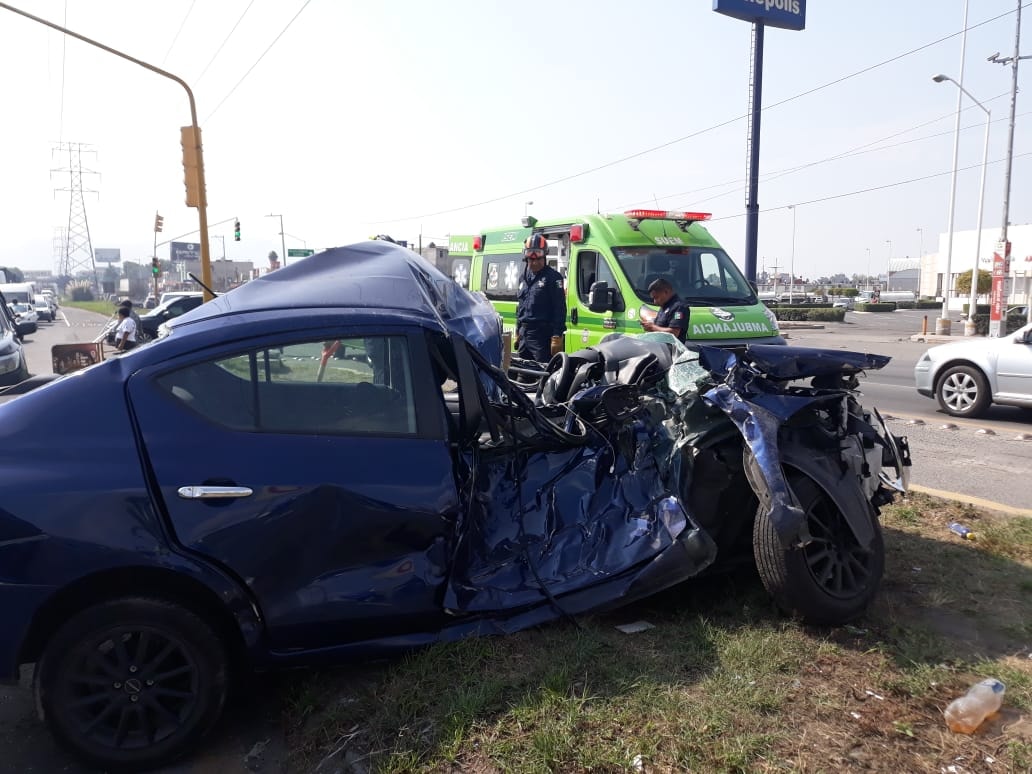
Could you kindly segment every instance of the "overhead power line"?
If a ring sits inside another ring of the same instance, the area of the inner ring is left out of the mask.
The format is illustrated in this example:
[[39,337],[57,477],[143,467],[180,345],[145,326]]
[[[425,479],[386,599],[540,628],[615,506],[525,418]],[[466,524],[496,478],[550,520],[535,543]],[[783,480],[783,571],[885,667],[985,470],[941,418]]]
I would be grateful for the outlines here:
[[207,123],[218,110],[223,105],[266,55],[296,20],[309,4],[312,0],[305,0],[304,4],[290,20],[251,66],[208,115],[203,123]]
[[194,83],[195,88],[200,82],[212,64],[221,52],[256,0],[251,0],[238,19],[196,79]]
[[[475,208],[531,193],[600,171],[703,135],[747,118],[747,114],[742,114],[680,137],[590,168],[585,170],[477,202],[428,213],[385,220],[369,221],[367,225],[376,225],[403,222],[453,213]],[[961,30],[833,80],[761,108],[765,112],[839,84],[952,39],[968,31],[984,26],[1016,12],[1008,11]]]
[[187,21],[191,14],[195,4],[196,0],[191,0],[191,3],[168,49],[162,61],[162,68],[164,66],[181,33],[184,28]]
[[[952,174],[952,170],[945,171],[895,182],[807,200],[792,202],[791,205],[799,207],[829,201],[892,188],[933,179]],[[744,217],[746,213],[740,213],[712,218],[708,222],[728,220]],[[784,204],[771,207],[762,208],[760,212],[771,212],[785,209],[789,204]],[[958,168],[957,172],[979,169],[983,166],[980,163]],[[1032,156],[1032,151],[1014,155],[1014,159]],[[988,162],[988,166],[1002,163],[1005,159],[1000,159]]]
[[[952,112],[872,141],[818,160],[808,162],[784,169],[760,174],[762,181],[767,182],[829,162],[881,151],[952,134],[953,129],[888,145],[880,145],[889,140],[930,125],[956,114]],[[727,190],[708,198],[707,201],[741,191],[740,187],[745,181],[739,178],[684,191],[656,196],[607,208],[613,211],[619,211],[649,203],[698,194],[718,188],[733,187]],[[963,127],[962,131],[984,127],[984,121],[980,123]],[[1007,94],[1003,94],[986,101],[990,102]],[[684,209],[691,209],[690,205],[685,205]],[[973,105],[964,110],[974,109]],[[672,209],[680,209],[679,205]]]

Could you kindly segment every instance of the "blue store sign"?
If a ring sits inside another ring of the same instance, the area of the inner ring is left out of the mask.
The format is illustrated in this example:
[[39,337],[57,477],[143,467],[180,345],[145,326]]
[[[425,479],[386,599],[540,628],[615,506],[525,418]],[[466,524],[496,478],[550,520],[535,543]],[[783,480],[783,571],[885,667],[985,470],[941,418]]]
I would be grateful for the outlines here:
[[776,27],[793,30],[802,30],[805,26],[805,10],[806,0],[713,0],[713,10],[728,16],[751,22],[760,22],[767,26]]

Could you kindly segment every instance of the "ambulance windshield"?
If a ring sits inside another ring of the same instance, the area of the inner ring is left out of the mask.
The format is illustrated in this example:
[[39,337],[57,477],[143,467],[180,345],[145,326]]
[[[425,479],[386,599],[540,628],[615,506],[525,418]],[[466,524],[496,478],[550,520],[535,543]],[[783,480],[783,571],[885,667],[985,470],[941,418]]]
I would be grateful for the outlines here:
[[640,301],[651,303],[648,288],[655,279],[664,278],[669,281],[678,295],[689,305],[752,305],[758,303],[755,293],[738,268],[722,249],[709,247],[667,246],[643,247],[613,247],[614,256],[627,277]]

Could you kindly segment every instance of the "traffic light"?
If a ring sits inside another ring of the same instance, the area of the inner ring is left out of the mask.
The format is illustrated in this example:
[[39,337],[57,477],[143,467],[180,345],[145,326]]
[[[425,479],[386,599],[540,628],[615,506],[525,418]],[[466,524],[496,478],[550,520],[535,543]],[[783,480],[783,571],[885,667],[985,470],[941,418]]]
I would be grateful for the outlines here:
[[234,239],[239,242],[241,238],[241,231],[240,222],[237,218],[234,225]]
[[152,273],[154,277],[160,276],[161,270],[159,259],[153,256],[151,265],[152,269]]
[[192,207],[199,207],[206,204],[206,194],[200,183],[200,167],[202,155],[201,144],[201,131],[199,127],[191,126],[181,127],[181,142],[183,154],[184,180],[186,191],[186,205]]
[[163,228],[163,217],[156,213],[155,217],[154,226],[154,232],[158,233],[162,232]]

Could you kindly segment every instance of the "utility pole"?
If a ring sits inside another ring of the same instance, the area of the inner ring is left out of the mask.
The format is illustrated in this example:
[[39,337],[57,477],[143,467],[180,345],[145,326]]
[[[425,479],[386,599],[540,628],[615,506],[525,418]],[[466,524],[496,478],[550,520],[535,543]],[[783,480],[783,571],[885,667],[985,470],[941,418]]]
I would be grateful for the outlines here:
[[[1032,55],[1020,56],[1020,39],[1022,0],[1017,0],[1016,15],[1016,25],[1013,57],[1000,58],[998,53],[994,53],[987,61],[1012,66],[1012,82],[1003,202],[1003,215],[1000,239],[993,260],[993,283],[990,297],[991,305],[989,336],[994,338],[1004,334],[1005,326],[1003,315],[1005,278],[1009,272],[1009,258],[1008,227],[1016,104],[1018,85],[1018,68],[1020,60],[1032,58]],[[1027,322],[1032,322],[1032,304],[1028,304]],[[1029,278],[1026,276],[1026,301],[1029,288]]]

